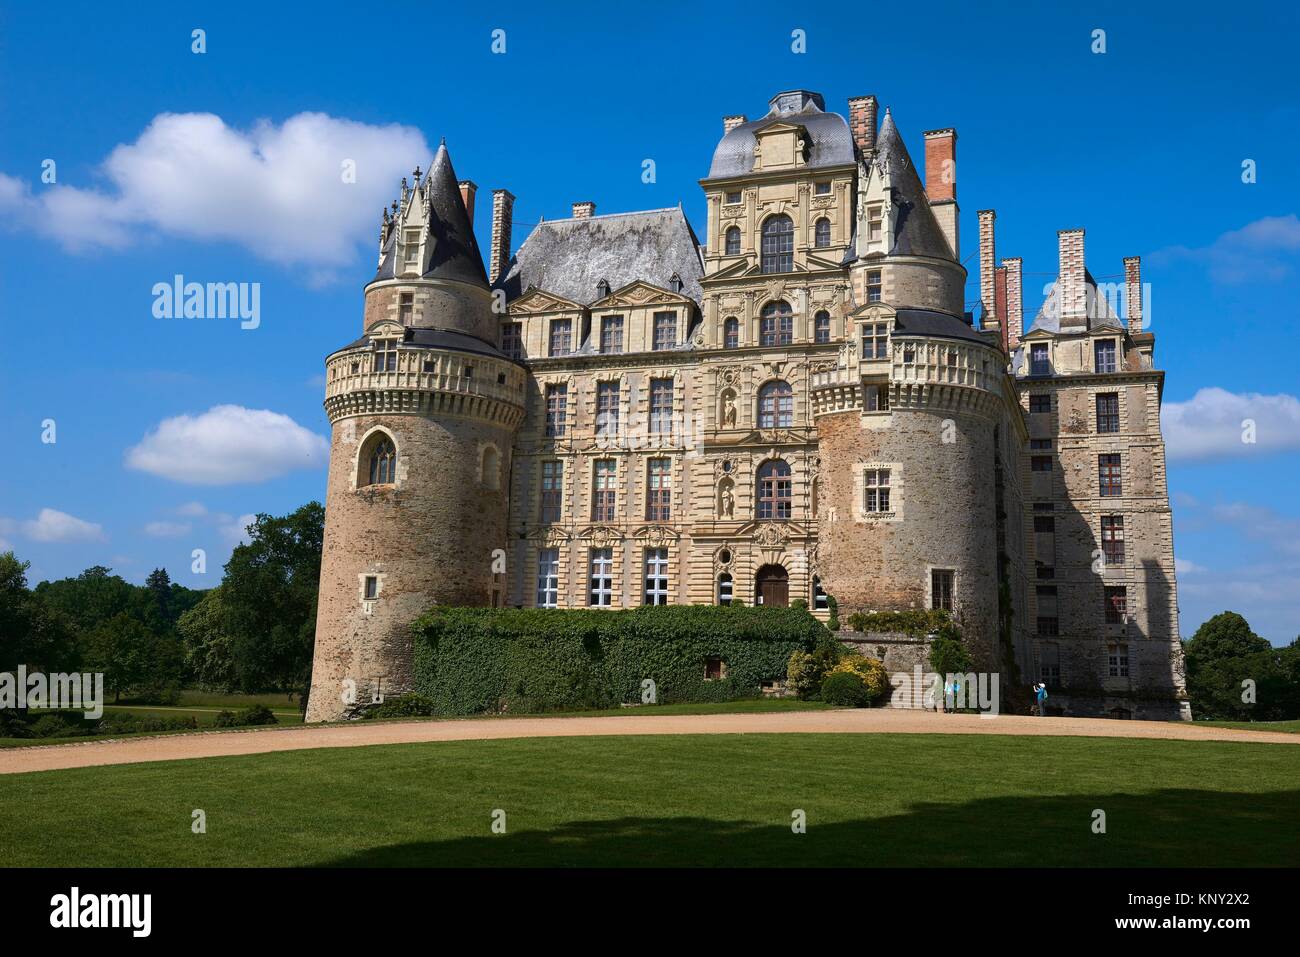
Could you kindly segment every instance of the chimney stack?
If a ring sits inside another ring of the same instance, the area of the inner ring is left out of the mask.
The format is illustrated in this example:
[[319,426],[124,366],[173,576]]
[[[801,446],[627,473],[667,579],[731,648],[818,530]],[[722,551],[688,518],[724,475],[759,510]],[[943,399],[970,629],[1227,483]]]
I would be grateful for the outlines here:
[[732,115],[723,117],[724,135],[738,126],[747,122],[747,117],[744,115]]
[[957,135],[954,128],[924,131],[925,151],[925,190],[931,204],[956,200],[956,145]]
[[590,219],[594,213],[596,206],[595,202],[585,201],[583,202],[577,202],[572,204],[572,217],[575,219]]
[[1140,257],[1124,257],[1126,315],[1130,334],[1135,335],[1142,332],[1143,326],[1143,311]]
[[999,327],[1001,316],[997,309],[996,301],[995,248],[995,225],[996,214],[994,210],[986,209],[977,211],[979,230],[980,300],[983,307],[982,328],[994,329]]
[[489,281],[495,283],[504,272],[510,262],[513,206],[515,198],[508,190],[498,189],[493,191],[493,211]]
[[865,157],[874,151],[876,141],[878,100],[873,94],[848,99],[850,131],[857,151],[860,157]]
[[459,182],[459,187],[461,195],[462,201],[466,209],[471,230],[474,224],[475,200],[477,186],[473,181],[467,180]]
[[1084,229],[1072,229],[1058,231],[1059,259],[1058,280],[1061,306],[1060,315],[1060,327],[1087,328],[1087,295],[1084,258]]
[[1005,272],[1006,292],[1006,323],[1008,352],[1015,350],[1023,333],[1022,263],[1022,259],[1018,257],[1002,260],[1002,268]]
[[995,289],[994,293],[995,309],[999,322],[999,326],[1003,351],[1010,354],[1009,333],[1007,318],[1007,272],[1006,267],[1000,266],[995,268]]

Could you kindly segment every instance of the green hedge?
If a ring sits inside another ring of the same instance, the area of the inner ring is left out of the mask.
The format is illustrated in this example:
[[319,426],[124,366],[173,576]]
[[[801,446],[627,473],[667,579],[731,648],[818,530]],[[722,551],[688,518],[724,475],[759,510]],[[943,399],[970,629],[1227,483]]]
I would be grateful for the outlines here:
[[[602,610],[435,608],[414,624],[415,692],[430,701],[437,714],[510,713],[603,708],[642,701],[642,680],[654,679],[657,703],[723,701],[760,696],[762,682],[783,679],[792,651],[811,648],[826,629],[806,609],[699,606],[667,606],[615,611]],[[705,681],[705,659],[716,656],[725,661],[727,678]]]

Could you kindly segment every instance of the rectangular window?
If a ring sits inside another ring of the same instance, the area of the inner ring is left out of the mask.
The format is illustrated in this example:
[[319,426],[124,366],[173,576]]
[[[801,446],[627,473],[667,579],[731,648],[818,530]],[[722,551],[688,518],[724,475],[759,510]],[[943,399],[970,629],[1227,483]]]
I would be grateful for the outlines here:
[[600,350],[602,354],[615,354],[624,352],[623,336],[624,324],[624,317],[619,315],[601,317],[601,327]]
[[717,580],[717,588],[718,604],[724,606],[728,606],[732,604],[733,600],[733,581],[732,576],[728,573],[722,573]]
[[1059,634],[1059,622],[1056,617],[1048,616],[1037,616],[1036,628],[1038,636],[1051,637],[1057,637]]
[[1030,375],[1048,375],[1051,371],[1048,343],[1032,343],[1030,353]]
[[1109,675],[1112,677],[1129,677],[1129,649],[1127,644],[1120,643],[1108,645]]
[[864,511],[868,513],[886,513],[891,511],[890,503],[891,497],[891,475],[889,469],[870,469],[864,471]]
[[1042,533],[1055,534],[1055,518],[1052,516],[1035,516],[1033,524],[1035,533]]
[[676,344],[676,334],[677,314],[673,312],[656,312],[653,317],[653,350],[660,351],[673,348]]
[[814,319],[814,341],[817,343],[829,343],[831,338],[831,318],[829,313],[824,310],[816,312]]
[[1116,453],[1098,455],[1099,485],[1100,495],[1104,497],[1122,496],[1121,454]]
[[1105,620],[1107,624],[1121,625],[1127,622],[1127,586],[1105,586],[1104,591],[1104,602]]
[[597,383],[596,422],[596,435],[601,436],[613,436],[619,432],[620,420],[620,383],[611,381],[602,381]]
[[881,271],[868,271],[866,278],[866,299],[868,303],[882,302],[882,290],[883,288]]
[[616,461],[611,459],[595,460],[594,467],[593,496],[593,521],[612,521],[615,517],[617,496],[616,473]]
[[1055,578],[1054,567],[1040,563],[1042,562],[1036,562],[1036,578],[1040,580],[1052,580]]
[[953,611],[953,590],[955,574],[954,570],[933,569],[931,575],[931,609]]
[[538,555],[537,589],[536,604],[540,607],[553,608],[558,606],[558,595],[559,551],[553,548],[539,550]]
[[1035,472],[1052,472],[1052,456],[1048,455],[1036,455],[1031,457],[1031,469]]
[[865,411],[884,412],[889,411],[890,406],[889,397],[889,385],[867,384],[864,387],[864,395]]
[[888,358],[889,324],[885,323],[864,324],[862,331],[862,359],[867,360]]
[[674,380],[669,378],[663,379],[651,379],[650,384],[649,406],[650,430],[653,434],[672,434],[673,396]]
[[1050,393],[1034,393],[1029,396],[1029,409],[1030,413],[1050,413],[1052,410],[1052,398]]
[[726,676],[726,667],[725,662],[721,657],[715,656],[711,656],[705,659],[705,671],[704,680],[709,681],[723,680]]
[[726,193],[725,203],[728,205],[736,205],[741,203],[742,199],[742,195],[740,191],[731,191]]
[[872,243],[877,243],[883,241],[883,206],[880,204],[872,204],[868,209],[868,240]]
[[1096,396],[1096,417],[1098,433],[1116,433],[1120,431],[1119,420],[1119,393],[1101,393]]
[[597,607],[609,607],[612,603],[613,563],[611,547],[601,549],[592,549],[590,553],[590,572],[589,605]]
[[378,592],[378,581],[377,576],[366,576],[364,580],[364,599],[368,601],[376,600]]
[[644,605],[666,605],[668,601],[668,552],[666,548],[645,550],[645,576]]
[[1103,554],[1107,566],[1122,565],[1125,560],[1124,527],[1123,517],[1118,515],[1101,516],[1101,533]]
[[1052,439],[1048,438],[1046,439],[1030,439],[1030,449],[1037,451],[1049,451],[1053,448]]
[[377,340],[374,347],[373,362],[373,372],[391,372],[397,370],[397,347],[396,340]]
[[540,518],[541,523],[555,523],[561,521],[563,481],[563,463],[559,461],[547,461],[542,463]]
[[829,181],[824,181],[815,183],[815,195],[827,195],[831,193],[832,185]]
[[409,267],[418,267],[420,257],[419,253],[420,229],[410,229],[405,231],[404,238],[405,253],[404,258],[405,265]]
[[1095,342],[1095,371],[1099,373],[1112,373],[1117,371],[1117,357],[1116,340],[1106,339]]
[[647,510],[646,518],[650,521],[669,521],[671,512],[671,497],[672,487],[671,483],[670,460],[666,458],[648,459]]
[[517,322],[502,323],[502,350],[508,357],[518,359],[523,357],[522,324]]
[[550,322],[549,351],[549,356],[561,356],[568,355],[572,351],[571,320],[567,319],[555,319]]
[[399,319],[404,326],[411,326],[413,322],[413,307],[414,293],[401,293],[399,296]]
[[566,434],[567,422],[567,384],[547,384],[545,393],[546,403],[546,418],[545,433],[547,437],[562,437]]
[[764,346],[779,346],[792,344],[793,332],[793,314],[784,310],[776,310],[769,314],[760,316],[760,344]]

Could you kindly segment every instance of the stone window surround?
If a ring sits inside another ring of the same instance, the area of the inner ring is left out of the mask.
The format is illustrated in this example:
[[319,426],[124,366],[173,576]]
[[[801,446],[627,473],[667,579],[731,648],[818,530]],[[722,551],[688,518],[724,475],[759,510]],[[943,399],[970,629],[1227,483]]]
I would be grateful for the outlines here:
[[[874,524],[886,522],[895,522],[903,520],[905,504],[905,488],[902,463],[861,460],[853,464],[854,495],[853,506],[853,516],[856,524]],[[891,510],[887,512],[866,512],[865,507],[865,472],[886,469],[890,471],[890,500]]]
[[[386,573],[375,571],[358,573],[358,600],[365,614],[372,613],[374,603],[379,600],[383,593]],[[366,580],[374,577],[376,582],[375,597],[371,599],[366,598]]]
[[357,444],[352,473],[352,491],[359,491],[364,488],[376,488],[369,481],[369,456],[376,442],[372,441],[377,433],[382,434],[393,445],[396,460],[394,482],[388,487],[399,489],[403,486],[406,475],[406,458],[401,451],[401,445],[391,429],[383,425],[375,425],[368,429],[361,437]]
[[959,609],[958,594],[958,586],[960,575],[959,569],[949,566],[933,565],[927,564],[925,575],[925,609],[930,609],[934,608],[933,577],[935,571],[952,573],[952,613],[955,617]]

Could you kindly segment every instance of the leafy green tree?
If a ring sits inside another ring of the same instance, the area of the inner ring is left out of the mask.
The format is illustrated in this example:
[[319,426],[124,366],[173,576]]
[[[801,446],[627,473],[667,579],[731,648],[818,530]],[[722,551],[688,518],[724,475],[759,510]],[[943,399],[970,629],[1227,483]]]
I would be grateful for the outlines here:
[[[1204,622],[1185,647],[1187,686],[1195,718],[1217,720],[1278,720],[1297,716],[1296,650],[1275,648],[1265,639],[1253,632],[1245,618],[1238,613],[1225,611]],[[1242,700],[1248,682],[1253,682],[1255,701]]]
[[102,672],[106,689],[114,694],[115,701],[120,699],[122,695],[146,687],[153,675],[154,654],[157,640],[142,624],[125,612],[120,612],[93,630],[87,639],[87,666],[91,671]]
[[305,699],[310,679],[324,524],[324,507],[313,501],[282,518],[260,513],[249,528],[250,542],[237,546],[225,568],[220,603],[225,608],[224,620],[232,640],[231,647],[241,690],[299,690]]
[[178,619],[177,630],[182,644],[186,673],[202,687],[225,691],[236,691],[244,687],[235,650],[235,643],[230,624],[230,614],[225,602],[223,588],[219,586],[206,592],[201,600]]
[[19,561],[11,550],[0,554],[0,671],[12,672],[20,665],[49,672],[74,670],[78,662],[79,653],[72,628],[63,616],[52,610],[35,594],[28,589],[26,574],[31,563]]

